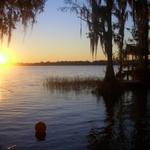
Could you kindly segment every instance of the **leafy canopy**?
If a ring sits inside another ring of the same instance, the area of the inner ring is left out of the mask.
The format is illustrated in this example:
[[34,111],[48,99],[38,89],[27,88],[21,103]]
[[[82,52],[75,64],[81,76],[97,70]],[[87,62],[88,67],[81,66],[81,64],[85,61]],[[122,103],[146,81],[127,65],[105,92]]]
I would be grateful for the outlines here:
[[36,15],[42,12],[43,11],[46,0],[0,0],[0,40],[3,41],[3,38],[6,36],[8,39],[8,43],[10,42],[12,33],[13,30],[16,29],[17,23],[21,23],[24,27],[25,29],[29,24],[33,25],[36,21]]

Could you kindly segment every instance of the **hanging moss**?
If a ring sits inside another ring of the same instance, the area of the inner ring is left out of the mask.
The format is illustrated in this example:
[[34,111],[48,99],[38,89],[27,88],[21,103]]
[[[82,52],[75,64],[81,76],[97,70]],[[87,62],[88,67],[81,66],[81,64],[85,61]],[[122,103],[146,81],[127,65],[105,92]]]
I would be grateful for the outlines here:
[[24,29],[26,29],[29,24],[32,25],[36,22],[36,18],[37,14],[41,13],[43,11],[44,5],[46,1],[47,0],[1,0],[0,3],[0,39],[2,42],[5,36],[8,40],[8,44],[9,44],[11,39],[12,33],[13,30],[16,29],[17,24],[20,23],[24,26]]

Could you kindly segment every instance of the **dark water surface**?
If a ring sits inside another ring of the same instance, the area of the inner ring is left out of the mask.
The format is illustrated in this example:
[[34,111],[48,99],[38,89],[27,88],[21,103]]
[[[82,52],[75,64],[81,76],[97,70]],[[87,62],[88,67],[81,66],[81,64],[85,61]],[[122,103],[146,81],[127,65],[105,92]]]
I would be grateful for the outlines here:
[[[139,91],[131,91],[124,93],[121,97],[111,98],[107,98],[97,97],[90,92],[84,91],[80,93],[70,92],[53,92],[49,91],[43,87],[43,81],[50,76],[63,76],[99,77],[103,78],[105,69],[105,66],[69,66],[31,67],[17,67],[1,69],[0,76],[0,145],[5,148],[15,144],[17,150],[73,150],[96,149],[115,149],[124,150],[139,149],[144,150],[149,149],[150,135],[150,91],[141,88]],[[34,126],[36,122],[43,120],[47,126],[47,133],[45,141],[38,141],[35,137]]]

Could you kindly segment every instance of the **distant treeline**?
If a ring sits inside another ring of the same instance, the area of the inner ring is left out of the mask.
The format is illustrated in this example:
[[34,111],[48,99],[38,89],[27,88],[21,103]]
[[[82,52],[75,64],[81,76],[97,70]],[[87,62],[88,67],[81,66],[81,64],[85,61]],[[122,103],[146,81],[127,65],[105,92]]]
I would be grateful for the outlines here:
[[[99,61],[91,61],[93,62],[89,61],[63,61],[51,62],[47,61],[49,62],[43,62],[29,63],[16,63],[16,65],[23,66],[59,66],[63,65],[61,66],[67,65],[65,66],[70,65],[107,65],[107,61],[106,60],[103,60]],[[129,65],[134,63],[135,64],[139,63],[137,62],[127,61],[126,64]],[[114,66],[115,65],[119,65],[119,62],[117,61],[113,61]],[[149,63],[150,65],[150,60]]]
[[[50,62],[44,62],[30,63],[16,63],[16,65],[23,66],[50,66],[57,65],[55,66],[66,65],[106,65],[107,63],[107,61],[103,60],[101,61],[91,61],[93,62],[89,61],[64,61]],[[117,62],[114,62],[114,64],[117,64]]]

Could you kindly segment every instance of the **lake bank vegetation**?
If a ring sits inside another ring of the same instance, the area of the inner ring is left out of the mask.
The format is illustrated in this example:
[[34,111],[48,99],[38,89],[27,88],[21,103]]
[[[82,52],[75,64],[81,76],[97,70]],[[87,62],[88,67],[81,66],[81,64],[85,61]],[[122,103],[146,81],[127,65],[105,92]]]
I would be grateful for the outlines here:
[[[87,0],[83,1],[71,0],[66,0],[65,3],[68,6],[62,8],[62,11],[67,11],[74,12],[80,20],[86,23],[88,28],[88,32],[87,34],[90,41],[91,49],[92,56],[97,55],[97,51],[100,45],[102,50],[106,57],[107,61],[105,76],[102,85],[98,84],[98,93],[107,94],[109,93],[111,95],[123,89],[131,86],[136,88],[137,83],[141,84],[147,87],[147,83],[150,82],[150,68],[149,63],[150,55],[150,51],[149,47],[150,43],[149,31],[150,27],[149,25],[150,9],[150,2],[147,0],[139,0],[135,1],[131,0],[99,0]],[[114,69],[113,60],[114,56],[118,61],[119,65],[119,71],[115,75]],[[82,24],[81,27],[82,30]]]
[[[118,81],[113,81],[110,83],[106,81],[106,82],[101,79],[97,77],[82,77],[76,76],[78,77],[50,77],[45,80],[43,84],[47,89],[51,91],[64,92],[71,92],[69,91],[78,92],[87,91],[98,96],[108,96],[113,97],[121,94],[125,92],[125,91],[136,90],[145,88],[150,89],[150,83],[141,82],[137,81],[122,81],[116,80]],[[108,92],[108,89],[112,89],[110,90]]]
[[[62,8],[62,12],[68,10],[75,13],[79,18],[87,24],[88,30],[87,34],[90,41],[92,55],[97,55],[97,50],[99,47],[99,42],[103,51],[106,56],[107,60],[106,72],[105,74],[104,83],[108,82],[108,83],[113,85],[115,80],[116,84],[118,81],[129,80],[129,75],[132,81],[137,80],[143,82],[149,82],[150,71],[149,64],[150,53],[149,48],[150,41],[149,32],[150,27],[149,26],[150,2],[147,0],[140,1],[142,0],[133,1],[131,0],[104,0],[106,1],[92,0],[88,1],[88,0],[83,1],[69,0],[65,0],[67,7]],[[115,76],[113,63],[114,53],[119,63],[119,71]]]
[[46,79],[44,83],[44,86],[53,91],[53,90],[62,91],[74,91],[91,90],[96,89],[98,83],[101,83],[102,81],[101,79],[94,77],[89,77],[85,78],[79,77],[50,77]]

